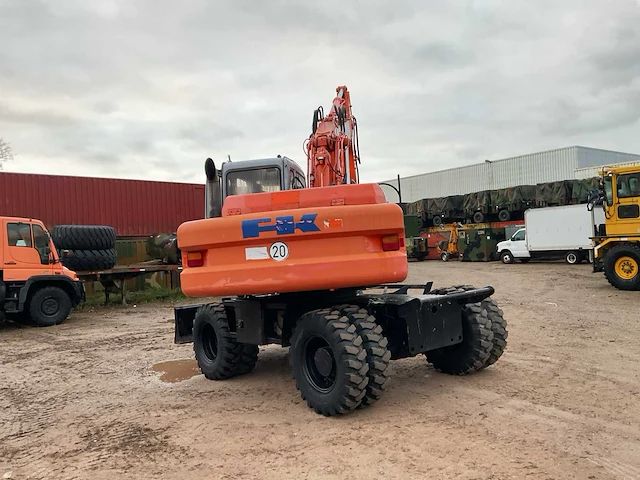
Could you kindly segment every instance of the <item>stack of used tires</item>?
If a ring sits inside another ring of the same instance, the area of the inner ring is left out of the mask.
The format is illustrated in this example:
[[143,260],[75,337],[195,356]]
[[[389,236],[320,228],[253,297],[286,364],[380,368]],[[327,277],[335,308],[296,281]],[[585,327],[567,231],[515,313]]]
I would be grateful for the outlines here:
[[116,263],[116,233],[114,228],[110,226],[92,225],[57,225],[52,231],[51,236],[58,253],[62,250],[70,250],[69,255],[61,260],[64,266],[74,271],[88,271],[103,270],[113,268]]

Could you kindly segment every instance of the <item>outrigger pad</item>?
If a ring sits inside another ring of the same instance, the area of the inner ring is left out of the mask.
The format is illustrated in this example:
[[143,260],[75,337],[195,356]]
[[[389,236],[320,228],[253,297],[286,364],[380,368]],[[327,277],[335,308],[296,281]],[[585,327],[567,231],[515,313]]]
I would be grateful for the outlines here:
[[189,343],[193,342],[193,324],[196,313],[198,309],[201,305],[190,305],[184,306],[174,307],[175,329],[175,334],[174,343],[178,344]]

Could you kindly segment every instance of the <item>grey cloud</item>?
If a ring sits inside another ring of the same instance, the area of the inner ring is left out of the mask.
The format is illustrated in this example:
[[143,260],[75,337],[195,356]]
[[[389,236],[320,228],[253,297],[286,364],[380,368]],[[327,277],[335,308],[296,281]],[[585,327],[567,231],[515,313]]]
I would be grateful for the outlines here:
[[4,100],[0,97],[0,118],[4,122],[9,122],[22,125],[35,125],[43,127],[56,127],[74,125],[81,123],[82,119],[75,118],[63,111],[44,108],[17,108],[11,105],[10,99],[6,98]]
[[6,169],[30,170],[35,164],[52,173],[74,172],[156,179],[201,181],[203,159],[248,158],[284,154],[305,165],[302,143],[309,135],[312,109],[329,105],[338,84],[349,85],[360,126],[363,181],[373,181],[539,150],[578,144],[640,153],[640,139],[637,135],[640,67],[639,6],[635,0],[585,2],[581,0],[524,2],[500,1],[377,0],[306,2],[299,0],[260,2],[249,0],[191,0],[179,3],[162,0],[112,0],[98,3],[81,1],[0,0],[0,55],[0,136],[11,142],[17,157]]

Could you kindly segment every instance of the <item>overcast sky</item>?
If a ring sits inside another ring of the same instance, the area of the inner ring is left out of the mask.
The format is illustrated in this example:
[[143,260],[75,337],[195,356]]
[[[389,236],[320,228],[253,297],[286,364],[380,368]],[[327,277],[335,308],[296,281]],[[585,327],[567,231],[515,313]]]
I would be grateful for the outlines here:
[[339,84],[346,84],[352,92],[353,109],[360,125],[361,181],[376,181],[576,144],[640,154],[640,0],[432,1],[422,0],[368,1],[306,0],[0,0],[0,137],[11,143],[16,159],[3,167],[7,171],[203,182],[203,162],[209,155],[219,163],[229,155],[236,160],[285,154],[306,167],[302,146],[310,132],[313,109],[322,104],[327,109]]

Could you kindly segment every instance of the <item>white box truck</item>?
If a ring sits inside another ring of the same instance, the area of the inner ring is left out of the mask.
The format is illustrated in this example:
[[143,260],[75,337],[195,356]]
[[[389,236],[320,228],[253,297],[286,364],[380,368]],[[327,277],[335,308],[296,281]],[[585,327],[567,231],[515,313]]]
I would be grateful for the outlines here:
[[508,264],[513,263],[517,260],[525,263],[532,259],[555,259],[564,258],[567,263],[576,264],[591,258],[593,244],[590,238],[596,235],[596,228],[605,222],[603,209],[588,210],[585,204],[529,209],[525,212],[525,226],[516,231],[510,238],[497,244],[497,250],[503,263]]

